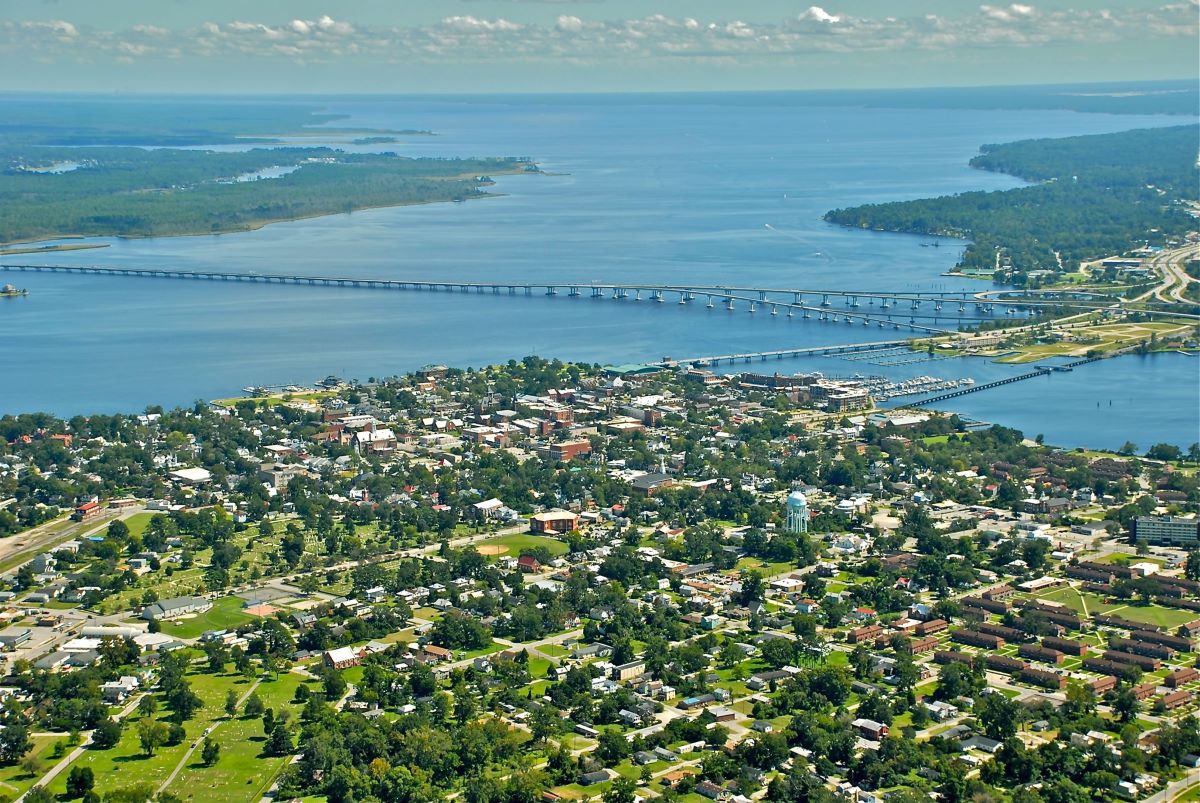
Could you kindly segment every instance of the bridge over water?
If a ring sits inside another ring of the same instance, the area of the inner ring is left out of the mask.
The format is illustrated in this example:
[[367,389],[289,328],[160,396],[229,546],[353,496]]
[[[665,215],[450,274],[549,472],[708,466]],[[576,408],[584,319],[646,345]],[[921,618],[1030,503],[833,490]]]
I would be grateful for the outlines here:
[[[996,312],[998,302],[969,292],[927,293],[908,291],[865,291],[783,288],[727,285],[589,282],[514,282],[436,281],[223,271],[38,264],[0,264],[0,270],[107,276],[385,290],[470,293],[500,296],[553,296],[600,298],[682,304],[703,303],[709,310],[719,306],[731,311],[738,309],[829,322],[839,320],[846,323],[897,329],[904,328],[927,334],[952,334],[959,324],[988,318]],[[1020,311],[1017,304],[1001,305],[1009,315]],[[1036,300],[1031,305],[1052,303]]]

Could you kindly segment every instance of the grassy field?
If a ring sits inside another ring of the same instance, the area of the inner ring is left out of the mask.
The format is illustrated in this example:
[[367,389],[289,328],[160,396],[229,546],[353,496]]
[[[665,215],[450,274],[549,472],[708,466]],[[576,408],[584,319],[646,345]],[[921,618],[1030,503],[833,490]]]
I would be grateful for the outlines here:
[[254,620],[253,616],[242,612],[243,601],[236,597],[225,597],[215,601],[213,607],[208,611],[191,618],[177,620],[169,623],[163,623],[162,633],[182,638],[197,638],[206,631],[217,629],[230,629]]
[[522,533],[516,533],[482,541],[477,546],[481,547],[503,547],[507,550],[503,554],[517,557],[522,549],[544,547],[556,556],[564,555],[569,551],[566,544],[554,538]]
[[1084,356],[1088,351],[1109,352],[1130,347],[1155,337],[1160,340],[1187,334],[1190,329],[1189,325],[1164,322],[1122,322],[1101,324],[1070,331],[1073,337],[1084,340],[1095,340],[1099,342],[1063,342],[1036,344],[1014,347],[1013,353],[995,360],[1001,363],[1027,363],[1058,356]]

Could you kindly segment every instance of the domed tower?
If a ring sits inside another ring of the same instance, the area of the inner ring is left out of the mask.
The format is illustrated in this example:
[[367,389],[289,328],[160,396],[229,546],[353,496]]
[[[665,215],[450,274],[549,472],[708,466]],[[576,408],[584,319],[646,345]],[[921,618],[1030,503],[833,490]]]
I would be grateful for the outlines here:
[[800,490],[792,492],[788,497],[786,503],[786,522],[785,527],[788,532],[797,533],[808,533],[809,511],[806,497]]

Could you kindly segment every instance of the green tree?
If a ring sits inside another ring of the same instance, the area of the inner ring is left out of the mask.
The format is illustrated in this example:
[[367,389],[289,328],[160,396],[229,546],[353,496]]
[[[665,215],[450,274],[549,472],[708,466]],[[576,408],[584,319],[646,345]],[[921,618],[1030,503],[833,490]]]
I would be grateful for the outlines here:
[[211,767],[218,761],[221,749],[219,743],[206,737],[204,740],[201,753],[202,762],[207,767]]
[[167,742],[169,735],[169,730],[166,724],[148,717],[144,717],[138,721],[138,739],[144,753],[148,756],[153,756],[156,750]]
[[636,799],[636,791],[637,787],[634,781],[628,778],[622,777],[618,777],[604,793],[602,797],[603,803],[633,803]]
[[997,692],[984,696],[977,713],[981,725],[985,734],[990,738],[1002,741],[1015,734],[1019,720],[1018,704],[1011,700],[1003,694]]
[[71,769],[66,780],[66,793],[69,799],[82,798],[92,790],[95,784],[94,772],[91,767],[75,765]]
[[256,693],[252,693],[246,700],[244,706],[244,714],[248,717],[254,718],[261,717],[264,711],[264,705],[261,699]]
[[105,718],[98,724],[93,733],[92,742],[98,749],[109,749],[116,746],[120,740],[122,732],[122,725],[121,721],[110,718]]

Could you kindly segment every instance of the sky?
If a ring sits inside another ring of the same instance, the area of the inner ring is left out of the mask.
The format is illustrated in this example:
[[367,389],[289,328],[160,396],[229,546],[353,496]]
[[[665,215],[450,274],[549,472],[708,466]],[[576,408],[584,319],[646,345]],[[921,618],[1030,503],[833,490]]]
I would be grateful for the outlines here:
[[974,4],[968,0],[830,0],[821,6],[781,0],[203,0],[3,0],[0,4],[0,90],[116,92],[261,93],[376,93],[754,90],[992,85],[1195,78],[1200,67],[1199,0],[1039,0],[1029,3]]

